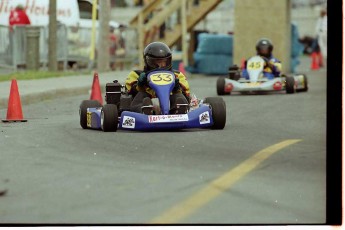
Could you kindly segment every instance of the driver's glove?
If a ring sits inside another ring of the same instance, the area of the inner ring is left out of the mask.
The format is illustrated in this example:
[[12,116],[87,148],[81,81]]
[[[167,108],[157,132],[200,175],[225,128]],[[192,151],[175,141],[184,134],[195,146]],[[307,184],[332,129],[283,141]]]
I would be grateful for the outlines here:
[[142,72],[139,77],[138,80],[138,84],[137,85],[141,87],[145,85],[147,82],[147,77],[145,72]]
[[175,85],[173,89],[173,92],[176,92],[180,89],[179,78],[176,77],[175,80]]
[[267,66],[272,69],[274,66],[270,61],[268,58],[264,57],[263,58],[265,62],[265,66]]

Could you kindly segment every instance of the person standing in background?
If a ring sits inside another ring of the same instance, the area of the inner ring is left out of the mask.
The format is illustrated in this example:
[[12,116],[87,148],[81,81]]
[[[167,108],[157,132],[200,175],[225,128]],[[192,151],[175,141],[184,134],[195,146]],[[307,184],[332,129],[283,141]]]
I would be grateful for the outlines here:
[[10,12],[9,19],[9,23],[11,31],[14,29],[12,27],[15,25],[30,25],[31,23],[29,18],[24,9],[23,5],[20,4],[16,6],[15,9]]
[[14,29],[13,26],[24,25],[31,25],[31,22],[29,18],[24,9],[23,5],[20,4],[16,6],[14,10],[11,10],[9,17],[9,47],[7,52],[8,52],[9,59],[12,60],[14,51],[14,44],[19,41],[15,41]]
[[109,31],[109,48],[110,62],[110,66],[111,70],[115,70],[116,68],[116,63],[115,65],[116,58],[117,42],[117,38],[115,34],[114,33],[114,27],[110,26]]
[[320,48],[321,53],[320,51],[319,59],[321,66],[325,63],[323,60],[323,58],[326,62],[327,58],[327,12],[326,8],[323,8],[320,12],[320,16],[317,21],[316,26],[316,31],[317,41]]
[[124,36],[125,31],[126,27],[124,25],[120,25],[118,31],[116,38],[116,53],[115,51],[116,59],[116,70],[118,66],[122,71],[124,68],[124,60],[126,56],[126,42]]

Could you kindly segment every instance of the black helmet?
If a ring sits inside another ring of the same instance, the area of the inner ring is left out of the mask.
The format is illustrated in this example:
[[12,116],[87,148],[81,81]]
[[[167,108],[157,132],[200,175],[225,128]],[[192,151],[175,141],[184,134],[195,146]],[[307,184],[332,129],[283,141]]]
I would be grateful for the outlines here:
[[272,40],[270,40],[266,38],[261,38],[256,44],[256,48],[257,54],[268,58],[271,57],[273,49],[273,45],[271,41]]
[[172,68],[172,53],[169,47],[165,44],[161,42],[152,42],[144,49],[143,56],[145,64],[145,68],[143,68],[147,71],[153,70],[158,68],[162,69],[171,70]]

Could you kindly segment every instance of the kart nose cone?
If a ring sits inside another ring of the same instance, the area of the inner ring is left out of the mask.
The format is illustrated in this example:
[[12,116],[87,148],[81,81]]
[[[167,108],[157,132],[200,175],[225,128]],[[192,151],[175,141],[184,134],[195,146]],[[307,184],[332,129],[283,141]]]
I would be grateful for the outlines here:
[[273,89],[276,90],[281,90],[282,88],[282,83],[280,82],[275,82],[273,85]]
[[232,91],[233,87],[233,84],[231,83],[226,83],[224,87],[224,92],[228,93]]

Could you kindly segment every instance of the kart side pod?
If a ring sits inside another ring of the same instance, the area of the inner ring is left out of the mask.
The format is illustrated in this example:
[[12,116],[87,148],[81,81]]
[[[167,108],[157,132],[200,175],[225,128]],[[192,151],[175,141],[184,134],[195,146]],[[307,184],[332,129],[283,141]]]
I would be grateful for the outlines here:
[[113,104],[117,105],[120,103],[121,91],[121,84],[116,81],[116,80],[112,83],[107,83],[106,86],[106,92],[105,99],[108,105],[109,104]]
[[106,92],[105,99],[107,103],[108,104],[112,104],[116,105],[118,110],[121,114],[122,111],[128,110],[130,109],[130,105],[132,101],[132,95],[128,95],[127,93],[123,93],[122,91],[122,87],[124,87],[116,80],[112,83],[107,83],[106,86]]

